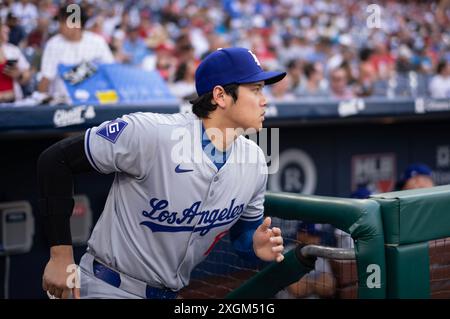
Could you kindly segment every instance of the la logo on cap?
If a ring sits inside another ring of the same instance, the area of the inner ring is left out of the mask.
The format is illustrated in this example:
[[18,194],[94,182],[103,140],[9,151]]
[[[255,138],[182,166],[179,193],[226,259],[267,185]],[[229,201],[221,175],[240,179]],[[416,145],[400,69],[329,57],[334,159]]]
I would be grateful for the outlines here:
[[[252,56],[255,62],[258,66],[261,66],[260,62],[255,54],[250,50],[247,51],[252,55]],[[222,48],[218,48],[217,51],[224,49]]]
[[258,66],[262,66],[261,65],[256,55],[250,50],[247,51],[252,55],[253,59],[254,57],[255,62]]

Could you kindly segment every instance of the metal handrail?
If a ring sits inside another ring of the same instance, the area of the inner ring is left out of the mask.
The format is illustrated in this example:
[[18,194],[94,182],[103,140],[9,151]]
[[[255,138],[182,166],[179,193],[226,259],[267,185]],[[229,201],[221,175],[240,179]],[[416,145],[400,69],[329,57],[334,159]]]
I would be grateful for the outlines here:
[[329,247],[322,246],[316,245],[307,245],[301,248],[302,254],[306,257],[314,256],[319,257],[330,259],[349,260],[356,260],[355,249],[348,249]]

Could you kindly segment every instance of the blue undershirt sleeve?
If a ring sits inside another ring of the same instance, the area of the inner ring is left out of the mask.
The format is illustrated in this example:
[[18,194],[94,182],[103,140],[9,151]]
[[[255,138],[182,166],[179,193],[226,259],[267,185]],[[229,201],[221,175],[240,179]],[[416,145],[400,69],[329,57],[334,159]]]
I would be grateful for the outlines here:
[[251,261],[259,260],[255,253],[253,249],[253,235],[258,226],[263,223],[263,217],[258,220],[254,221],[246,221],[241,219],[237,221],[235,225],[234,224],[230,230],[230,238],[234,249],[239,256],[244,259]]

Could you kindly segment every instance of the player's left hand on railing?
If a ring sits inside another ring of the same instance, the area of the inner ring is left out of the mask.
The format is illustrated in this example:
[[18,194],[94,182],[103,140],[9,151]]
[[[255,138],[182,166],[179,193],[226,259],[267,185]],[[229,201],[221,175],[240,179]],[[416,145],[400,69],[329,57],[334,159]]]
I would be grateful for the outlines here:
[[257,256],[261,259],[265,261],[274,261],[280,262],[284,259],[283,252],[284,248],[283,243],[283,239],[281,235],[281,229],[277,227],[270,228],[271,224],[271,217],[266,217],[263,222],[256,230],[253,236],[253,248]]

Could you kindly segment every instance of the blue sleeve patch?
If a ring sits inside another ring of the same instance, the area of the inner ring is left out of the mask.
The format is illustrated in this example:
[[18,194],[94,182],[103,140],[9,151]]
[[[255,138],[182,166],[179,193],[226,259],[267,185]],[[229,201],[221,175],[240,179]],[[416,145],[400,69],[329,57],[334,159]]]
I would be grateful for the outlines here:
[[128,123],[121,119],[117,119],[115,120],[110,122],[105,125],[104,127],[97,130],[96,134],[104,138],[113,143],[115,143],[124,129],[128,124]]

